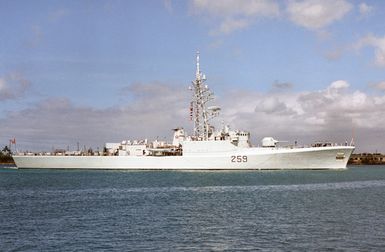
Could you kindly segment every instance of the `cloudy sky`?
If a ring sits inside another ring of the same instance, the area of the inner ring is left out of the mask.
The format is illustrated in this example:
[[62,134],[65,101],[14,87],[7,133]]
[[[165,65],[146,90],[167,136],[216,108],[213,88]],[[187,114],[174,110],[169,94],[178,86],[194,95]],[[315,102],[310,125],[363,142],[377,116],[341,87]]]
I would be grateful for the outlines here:
[[14,137],[20,150],[49,150],[53,148],[76,148],[78,141],[81,146],[101,147],[106,142],[145,138],[171,139],[171,129],[180,125],[191,131],[188,108],[191,94],[188,87],[195,74],[195,54],[198,49],[201,54],[201,66],[208,79],[209,86],[216,94],[216,104],[222,107],[222,113],[216,124],[227,123],[232,127],[250,131],[255,145],[265,136],[302,144],[316,141],[349,142],[354,135],[358,151],[385,152],[385,1],[324,0],[320,1],[229,0],[217,1],[206,0],[122,1],[117,0],[81,1],[21,1],[2,0],[0,5],[0,143],[3,147]]

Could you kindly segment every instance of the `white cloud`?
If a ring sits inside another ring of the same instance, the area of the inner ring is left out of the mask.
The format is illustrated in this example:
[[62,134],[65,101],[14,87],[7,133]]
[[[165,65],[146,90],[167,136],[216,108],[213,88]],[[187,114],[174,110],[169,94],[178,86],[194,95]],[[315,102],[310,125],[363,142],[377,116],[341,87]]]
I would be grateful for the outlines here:
[[159,83],[142,84],[137,83],[121,91],[135,98],[123,106],[103,109],[76,106],[67,99],[58,97],[45,100],[22,111],[9,113],[5,119],[0,119],[1,136],[6,138],[0,139],[3,143],[9,135],[17,138],[19,149],[50,150],[52,146],[58,148],[75,147],[78,141],[83,146],[102,147],[105,142],[112,142],[130,139],[156,139],[158,135],[162,141],[164,137],[171,138],[173,127],[188,125],[189,118],[188,103],[190,93],[185,86],[176,86]]
[[317,30],[322,29],[341,19],[352,9],[352,5],[348,2],[344,0],[325,0],[321,1],[315,0],[295,1],[293,0],[288,2],[287,6],[287,10],[290,20],[296,24],[311,30]]
[[242,19],[228,18],[230,19],[225,19],[221,24],[218,30],[218,31],[212,33],[212,34],[216,34],[218,32],[221,34],[228,34],[234,31],[243,29],[244,28],[248,26],[249,26],[251,21],[247,19]]
[[262,0],[224,0],[220,1],[202,0],[193,0],[193,5],[196,11],[205,11],[218,16],[226,16],[224,17],[232,16],[259,16],[257,15],[266,16],[276,16],[279,12],[278,5],[272,1]]
[[289,109],[285,103],[281,101],[280,100],[278,97],[271,96],[261,100],[261,102],[259,102],[255,108],[255,111],[258,112],[263,112],[269,114],[277,113],[280,114],[292,114],[293,112],[293,110]]
[[2,91],[6,89],[6,83],[4,79],[2,78],[0,78],[0,95]]
[[287,90],[293,88],[294,85],[292,83],[284,82],[282,82],[282,83],[277,81],[273,83],[272,86],[274,90]]
[[359,12],[361,17],[365,17],[371,14],[374,9],[374,7],[369,5],[365,3],[361,3],[360,5],[359,3]]
[[377,37],[373,35],[368,35],[364,37],[357,41],[353,47],[357,49],[358,50],[365,47],[372,47],[374,50],[374,57],[375,55],[374,61],[375,65],[379,66],[380,67],[385,67],[385,36],[383,37]]
[[14,73],[9,73],[3,76],[0,76],[0,101],[15,99],[19,98],[24,95],[25,91],[30,87],[30,81],[25,78],[21,73],[13,72]]
[[381,81],[379,82],[370,84],[370,86],[376,89],[380,90],[385,91],[385,81]]
[[[202,0],[191,0],[191,12],[195,15],[214,23],[215,28],[209,34],[216,35],[227,34],[244,29],[255,24],[258,18],[273,18],[281,16],[280,5],[276,1],[260,0],[224,0],[220,1]],[[330,33],[324,28],[342,19],[353,9],[353,5],[346,0],[325,0],[321,1],[315,0],[289,0],[286,4],[286,8],[287,18],[292,22],[298,25],[317,32],[320,37],[330,37]],[[368,14],[372,10],[372,6],[362,3],[359,8],[362,13]]]
[[[190,133],[192,127],[189,117],[188,108],[190,96],[184,85],[176,86],[155,82],[146,84],[136,83],[126,88],[121,92],[134,98],[126,101],[123,106],[103,109],[98,109],[74,106],[68,99],[59,98],[46,100],[27,109],[17,112],[9,113],[5,118],[0,120],[0,126],[2,130],[1,141],[5,142],[12,136],[16,137],[21,149],[41,149],[50,150],[52,146],[59,148],[66,148],[69,144],[73,150],[78,140],[83,145],[95,147],[101,147],[106,142],[113,142],[128,139],[161,139],[171,140],[172,127],[184,126]],[[350,141],[352,129],[354,126],[358,151],[372,151],[376,149],[385,151],[385,143],[380,141],[378,135],[385,135],[385,95],[379,96],[372,95],[356,90],[352,90],[347,81],[337,80],[322,90],[303,92],[295,92],[291,89],[286,92],[250,92],[230,91],[225,93],[214,103],[222,106],[222,115],[216,122],[216,126],[221,125],[222,119],[232,127],[251,131],[253,144],[258,145],[263,136],[273,136],[281,140],[287,140],[293,142],[297,140],[299,144],[309,144],[319,140],[331,141],[339,143]]]
[[350,86],[348,82],[344,80],[338,80],[333,82],[332,82],[329,87],[329,89],[344,89],[349,87]]
[[215,34],[227,34],[247,27],[254,23],[257,17],[277,17],[279,14],[279,7],[277,3],[273,1],[263,0],[224,0],[220,1],[202,0],[192,0],[191,5],[192,13],[201,17],[205,16],[205,17],[209,16],[213,19],[219,21],[219,25],[210,33]]
[[385,144],[378,140],[378,134],[385,134],[383,126],[385,122],[385,95],[381,96],[370,95],[357,90],[351,90],[349,83],[343,80],[339,80],[332,83],[323,90],[302,92],[270,93],[258,93],[254,92],[242,93],[228,95],[222,99],[224,117],[236,128],[249,129],[254,137],[253,142],[257,144],[263,136],[274,136],[282,140],[297,140],[301,143],[310,143],[319,140],[333,141],[339,143],[352,140],[352,128],[355,128],[357,147],[358,151],[372,151],[376,149],[385,151]]

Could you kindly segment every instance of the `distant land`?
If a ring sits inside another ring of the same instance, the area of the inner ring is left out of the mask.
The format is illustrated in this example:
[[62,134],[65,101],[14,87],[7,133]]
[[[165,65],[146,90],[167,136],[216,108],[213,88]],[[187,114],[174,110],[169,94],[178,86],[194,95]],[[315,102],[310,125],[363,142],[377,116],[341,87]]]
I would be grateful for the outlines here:
[[352,154],[349,160],[348,164],[351,165],[385,165],[385,155],[380,153],[360,153],[356,154]]
[[5,164],[14,164],[13,158],[11,156],[11,152],[9,148],[7,147],[9,146],[5,146],[0,152],[0,165]]
[[0,154],[0,165],[3,165],[14,164],[14,162],[11,156],[3,155]]

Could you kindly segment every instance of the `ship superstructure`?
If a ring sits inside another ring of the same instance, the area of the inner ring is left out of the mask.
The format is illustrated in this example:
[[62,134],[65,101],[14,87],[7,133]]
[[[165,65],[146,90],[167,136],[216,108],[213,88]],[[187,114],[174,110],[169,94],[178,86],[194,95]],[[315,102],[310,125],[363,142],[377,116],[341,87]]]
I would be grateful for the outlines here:
[[71,153],[66,151],[54,153],[19,153],[13,157],[18,168],[64,168],[87,169],[219,169],[344,169],[355,146],[324,144],[305,147],[291,146],[283,147],[278,145],[279,141],[271,137],[263,137],[261,147],[252,147],[249,132],[238,130],[230,130],[229,126],[223,125],[221,129],[217,130],[209,123],[220,113],[220,107],[208,105],[214,98],[213,93],[206,83],[206,76],[200,72],[200,56],[197,52],[195,78],[190,87],[192,94],[192,99],[190,103],[190,117],[193,123],[193,133],[189,136],[183,128],[175,128],[172,142],[140,140],[125,140],[119,143],[106,143],[104,150],[100,152],[84,153]]

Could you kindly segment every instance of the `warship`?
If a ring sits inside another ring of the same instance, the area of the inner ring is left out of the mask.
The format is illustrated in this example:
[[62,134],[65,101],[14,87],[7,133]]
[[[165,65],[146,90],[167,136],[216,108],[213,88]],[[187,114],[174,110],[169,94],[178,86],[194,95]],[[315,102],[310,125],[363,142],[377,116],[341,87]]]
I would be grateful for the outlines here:
[[189,114],[190,118],[193,123],[193,131],[190,135],[181,127],[175,128],[173,138],[169,143],[163,141],[133,140],[125,140],[119,143],[106,143],[103,151],[93,153],[62,151],[50,153],[18,153],[13,156],[16,166],[20,168],[77,169],[129,169],[138,170],[142,169],[151,170],[238,170],[310,169],[346,169],[347,163],[355,147],[351,144],[344,144],[318,143],[308,146],[299,146],[295,145],[281,146],[279,141],[271,137],[263,137],[260,146],[253,146],[250,141],[250,133],[242,130],[232,130],[228,125],[224,125],[218,130],[212,124],[212,120],[219,115],[221,108],[217,106],[209,106],[210,102],[214,99],[213,93],[206,83],[206,76],[200,71],[199,52],[196,57],[196,70],[195,79],[189,88],[192,93],[192,99],[190,103]]

